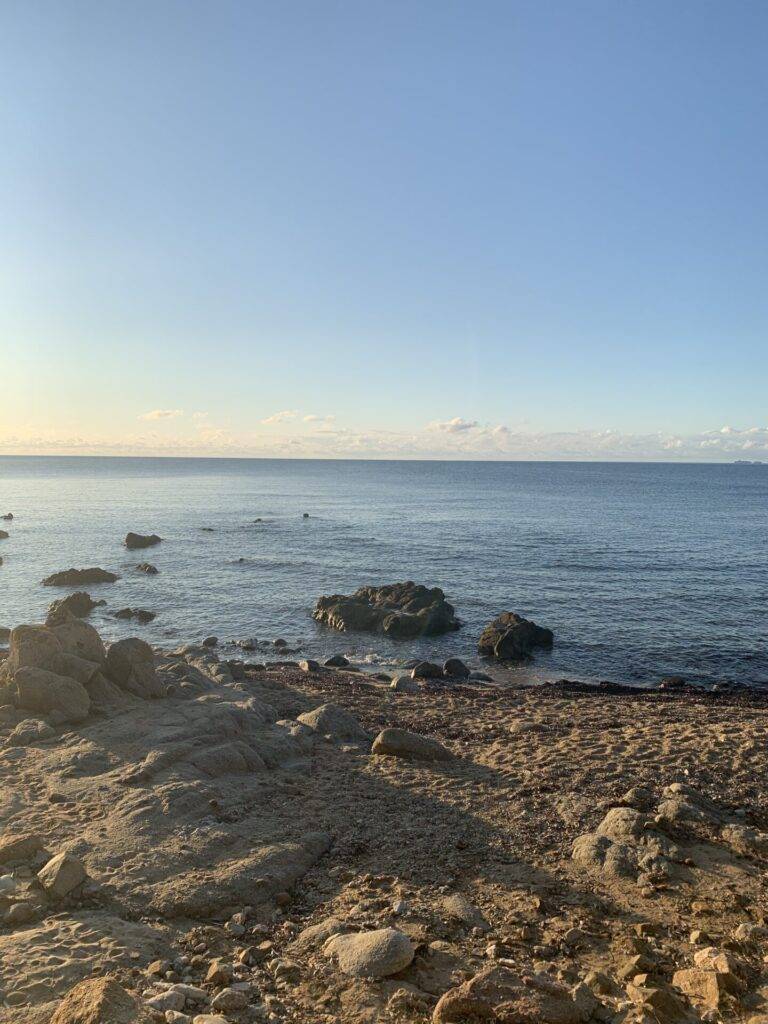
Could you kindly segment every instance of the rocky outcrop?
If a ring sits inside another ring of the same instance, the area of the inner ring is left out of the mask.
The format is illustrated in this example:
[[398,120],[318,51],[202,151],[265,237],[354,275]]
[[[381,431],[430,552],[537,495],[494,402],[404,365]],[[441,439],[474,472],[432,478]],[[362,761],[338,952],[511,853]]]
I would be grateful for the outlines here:
[[411,638],[423,635],[436,635],[458,629],[460,625],[452,605],[447,602],[441,588],[427,588],[409,581],[380,587],[362,587],[352,595],[332,595],[319,597],[312,617],[329,627],[342,631],[378,632],[394,638]]
[[122,689],[144,699],[158,698],[164,695],[165,689],[156,672],[154,653],[148,644],[137,638],[126,638],[110,645],[106,657],[106,674]]
[[581,1024],[589,1019],[598,1004],[595,998],[586,986],[581,985],[571,990],[542,974],[522,976],[504,966],[493,966],[484,969],[468,981],[444,994],[438,1002],[433,1015],[434,1024],[452,1024],[471,1019],[505,1022],[519,1024]]
[[91,702],[88,693],[82,684],[70,677],[57,674],[40,668],[22,667],[15,672],[8,689],[13,702],[16,707],[43,715],[52,723],[59,724],[82,721],[88,716]]
[[103,583],[111,583],[119,579],[118,575],[96,567],[84,569],[77,569],[73,568],[55,573],[43,580],[41,585],[48,586],[56,586],[71,587],[95,585]]
[[157,545],[161,542],[162,538],[155,534],[149,535],[141,535],[130,531],[126,536],[124,542],[125,547],[130,550],[142,549]]
[[535,648],[551,649],[554,638],[552,631],[509,611],[504,611],[484,629],[478,643],[478,652],[482,655],[502,660],[521,660],[531,656]]
[[57,613],[66,611],[80,618],[88,616],[95,607],[106,605],[105,600],[94,601],[87,592],[77,591],[64,598],[56,600],[48,608],[48,618],[49,622]]

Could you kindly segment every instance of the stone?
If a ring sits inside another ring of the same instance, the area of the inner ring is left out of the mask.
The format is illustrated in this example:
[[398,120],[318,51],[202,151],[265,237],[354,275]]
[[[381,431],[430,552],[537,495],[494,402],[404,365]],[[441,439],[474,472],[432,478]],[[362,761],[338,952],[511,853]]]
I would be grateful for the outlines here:
[[42,838],[35,834],[7,835],[0,837],[0,864],[5,864],[29,861],[33,859],[44,847]]
[[136,570],[143,573],[147,575],[156,575],[159,571],[156,566],[151,563],[143,562],[136,565]]
[[443,665],[442,674],[447,678],[468,679],[470,675],[470,671],[466,664],[459,658],[448,658]]
[[245,1009],[248,1004],[248,998],[245,992],[232,988],[225,988],[215,995],[211,1001],[211,1005],[212,1009],[226,1013],[234,1013]]
[[61,586],[72,587],[85,586],[115,582],[120,576],[102,569],[93,567],[85,569],[77,569],[73,568],[55,573],[42,581],[43,586]]
[[156,672],[154,654],[150,646],[138,638],[126,638],[110,645],[107,652],[105,673],[122,689],[144,699],[158,698],[165,695],[165,687]]
[[445,993],[437,1003],[432,1017],[434,1024],[452,1024],[471,1019],[495,1021],[499,1024],[584,1024],[598,1006],[598,1002],[586,985],[579,985],[573,991],[541,974],[522,976],[505,966],[494,965],[486,968],[469,980]]
[[426,661],[421,661],[411,670],[411,675],[414,680],[419,679],[437,679],[443,677],[443,672],[441,667],[433,663]]
[[490,927],[479,908],[472,904],[466,897],[459,893],[447,895],[441,902],[441,908],[448,918],[459,921],[469,927],[478,928],[484,931]]
[[440,588],[427,588],[409,581],[378,587],[361,587],[352,595],[326,595],[318,599],[313,615],[316,620],[332,628],[342,631],[359,631],[378,632],[396,638],[411,638],[423,635],[436,635],[460,628],[453,606],[449,604]]
[[333,935],[349,931],[350,927],[341,919],[333,916],[302,930],[291,945],[291,949],[296,952],[306,949],[319,948]]
[[673,986],[679,989],[693,1002],[707,1009],[715,1010],[719,1009],[724,996],[739,990],[734,985],[734,979],[730,976],[711,969],[701,968],[690,968],[676,971],[673,976],[672,981]]
[[150,1008],[164,1012],[168,1010],[179,1011],[183,1010],[186,1004],[186,999],[182,993],[169,989],[146,1000],[146,1005]]
[[322,667],[318,661],[310,659],[306,659],[299,661],[298,665],[301,670],[305,672],[317,672],[321,671]]
[[205,1013],[196,1015],[192,1020],[192,1024],[230,1024],[225,1017],[219,1014],[209,1014]]
[[149,535],[141,535],[130,531],[126,536],[124,542],[125,547],[130,550],[141,549],[157,545],[161,542],[162,538],[155,534]]
[[92,978],[81,982],[69,991],[52,1016],[49,1024],[150,1024],[152,1018],[124,988],[114,979],[108,978]]
[[31,922],[36,916],[35,909],[31,903],[27,902],[19,902],[11,906],[6,913],[4,917],[5,924],[10,927],[17,927]]
[[348,659],[341,655],[334,655],[326,660],[324,664],[327,667],[334,667],[339,668],[348,666],[350,663]]
[[56,733],[49,724],[39,719],[25,719],[16,726],[6,741],[8,746],[27,746],[53,737]]
[[52,722],[58,723],[83,721],[89,714],[91,702],[90,697],[82,684],[72,678],[63,676],[38,668],[25,667],[17,670],[9,688],[18,707],[46,716]]
[[43,625],[19,625],[10,631],[9,640],[9,653],[5,665],[6,673],[12,677],[18,669],[24,667],[37,668],[56,673],[60,671],[62,648],[61,642],[52,630]]
[[324,955],[336,958],[339,968],[343,973],[356,977],[363,977],[376,979],[386,977],[405,969],[413,960],[415,949],[409,937],[399,930],[391,928],[382,928],[374,931],[332,935],[326,942],[323,948]]
[[6,531],[2,529],[0,529],[0,540],[7,539],[9,538],[10,534]]
[[400,675],[391,682],[390,689],[396,692],[411,694],[415,694],[420,692],[419,684],[409,675]]
[[48,608],[48,620],[54,620],[59,612],[66,611],[77,617],[85,617],[90,614],[93,609],[106,603],[105,601],[94,601],[87,592],[77,591],[64,598],[56,600]]
[[668,987],[650,984],[645,984],[630,983],[626,988],[627,995],[632,1002],[645,1010],[646,1016],[656,1024],[681,1024],[691,1021],[692,1017],[687,1007]]
[[298,716],[297,721],[307,726],[322,735],[329,735],[336,739],[354,742],[368,742],[370,738],[354,717],[345,710],[331,703],[327,703],[309,712],[304,713]]
[[381,731],[372,744],[372,754],[382,756],[390,756],[432,761],[449,761],[455,755],[436,740],[397,728],[388,728]]
[[63,852],[50,859],[37,875],[38,881],[49,895],[58,899],[63,899],[84,882],[88,876],[86,870],[80,859]]
[[136,619],[140,624],[145,624],[153,621],[156,617],[156,613],[140,608],[136,608],[126,607],[114,613],[114,618],[125,620]]
[[234,971],[232,966],[219,958],[216,958],[210,964],[205,979],[208,984],[220,986],[229,984],[233,977]]
[[209,648],[213,648],[218,646],[219,641],[217,637],[212,635],[207,637],[202,640],[202,645]]
[[58,640],[63,651],[101,666],[105,663],[106,654],[104,645],[99,634],[95,628],[70,612],[62,609],[57,611],[53,616],[49,615],[46,624]]
[[478,643],[478,654],[502,660],[521,660],[529,657],[536,648],[551,649],[554,639],[552,631],[509,611],[505,611],[489,624],[482,633]]

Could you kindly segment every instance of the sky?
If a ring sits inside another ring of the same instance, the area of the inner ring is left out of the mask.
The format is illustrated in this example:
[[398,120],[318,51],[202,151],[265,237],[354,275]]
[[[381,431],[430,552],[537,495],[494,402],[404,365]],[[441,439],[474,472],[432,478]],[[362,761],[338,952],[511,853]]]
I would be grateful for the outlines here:
[[768,457],[768,3],[757,0],[0,0],[0,453],[245,455],[380,458],[523,458],[726,460]]

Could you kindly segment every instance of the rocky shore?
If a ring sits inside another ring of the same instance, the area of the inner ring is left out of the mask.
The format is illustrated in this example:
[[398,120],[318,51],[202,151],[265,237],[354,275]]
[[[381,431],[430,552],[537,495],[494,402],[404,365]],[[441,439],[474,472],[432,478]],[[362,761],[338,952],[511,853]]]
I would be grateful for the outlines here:
[[567,685],[505,690],[452,674],[417,676],[404,688],[339,667],[287,662],[258,667],[219,658],[210,645],[155,652],[137,638],[105,646],[94,629],[60,607],[46,626],[13,630],[0,678],[0,1019],[5,1024],[249,1024],[256,1021],[329,1022],[501,1022],[505,1024],[616,1022],[768,1021],[768,696],[753,692],[628,691]]

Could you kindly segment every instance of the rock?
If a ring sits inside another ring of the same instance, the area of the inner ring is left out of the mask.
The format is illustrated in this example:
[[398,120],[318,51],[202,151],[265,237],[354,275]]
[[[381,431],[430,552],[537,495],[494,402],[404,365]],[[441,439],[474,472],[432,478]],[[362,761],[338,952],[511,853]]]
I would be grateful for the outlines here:
[[646,981],[642,986],[631,982],[626,989],[629,999],[645,1011],[645,1018],[652,1021],[656,1024],[683,1024],[692,1020],[692,1016],[688,1009],[678,997],[667,987],[654,984],[650,984]]
[[79,618],[87,617],[93,609],[106,603],[104,600],[94,601],[87,592],[77,591],[62,599],[56,600],[49,606],[47,620],[49,624],[55,621],[61,612],[66,611]]
[[143,609],[126,607],[114,613],[114,618],[125,620],[132,619],[136,619],[139,623],[144,624],[151,622],[156,618],[156,613]]
[[245,1009],[248,1004],[248,998],[245,992],[232,988],[225,988],[215,995],[211,1001],[211,1005],[212,1009],[226,1013],[234,1013]]
[[430,589],[410,582],[377,587],[362,587],[352,595],[327,595],[318,599],[313,615],[316,620],[337,630],[379,632],[395,638],[408,638],[424,635],[435,635],[458,629],[460,625],[455,616],[454,608],[446,601],[443,591],[438,588]]
[[540,974],[523,977],[506,967],[495,965],[486,968],[469,980],[445,993],[436,1004],[432,1020],[437,1024],[452,1024],[472,1019],[497,1021],[501,1024],[584,1024],[599,1004],[586,985],[581,985],[572,991]]
[[291,950],[295,952],[317,948],[323,945],[331,936],[349,931],[350,927],[342,919],[335,917],[329,917],[315,925],[303,929],[291,945]]
[[716,970],[700,968],[692,968],[675,971],[672,981],[673,986],[679,989],[693,1002],[709,1010],[718,1010],[724,996],[738,990],[738,986],[734,986],[734,978],[728,974],[724,974]]
[[47,722],[36,719],[25,719],[16,726],[7,739],[8,746],[27,746],[53,737],[56,733]]
[[470,675],[470,670],[462,660],[458,658],[450,658],[443,663],[442,675],[448,678],[469,679]]
[[8,539],[10,535],[6,530],[0,529],[0,540],[4,539]]
[[218,986],[227,985],[231,982],[234,972],[233,966],[218,958],[210,963],[205,980],[209,984]]
[[5,665],[6,673],[12,677],[18,669],[23,667],[38,668],[57,673],[61,668],[62,646],[56,634],[46,626],[36,625],[20,625],[11,630],[9,638],[9,653]]
[[116,980],[108,978],[92,978],[81,982],[69,991],[52,1016],[49,1024],[150,1024],[152,1018]]
[[11,629],[7,627],[0,627],[0,643],[8,643],[9,639],[10,639]]
[[183,1010],[186,1004],[186,999],[180,992],[176,992],[171,988],[146,1000],[146,1005],[155,1010],[164,1011],[179,1011]]
[[333,935],[326,942],[323,948],[324,955],[336,957],[341,972],[356,977],[363,977],[376,979],[386,977],[405,969],[412,961],[415,953],[414,947],[409,937],[399,930],[391,928],[382,928],[375,931]]
[[326,660],[324,664],[327,667],[335,667],[339,668],[348,666],[350,663],[348,659],[341,655],[334,655]]
[[121,688],[139,697],[146,699],[158,698],[165,695],[165,687],[156,673],[154,653],[149,645],[137,638],[126,638],[110,645],[107,652],[106,665],[106,674]]
[[33,834],[24,834],[16,836],[12,835],[0,837],[0,864],[7,864],[30,861],[43,849],[43,842],[40,836]]
[[297,721],[311,728],[321,735],[329,735],[336,739],[354,742],[368,742],[370,738],[354,717],[345,710],[328,702],[309,712],[304,713],[298,716]]
[[413,679],[433,679],[442,678],[443,674],[441,667],[433,663],[426,661],[420,661],[412,670],[411,675]]
[[218,646],[219,641],[216,636],[208,636],[202,640],[202,645],[209,648],[213,648]]
[[90,711],[91,699],[83,685],[72,678],[59,675],[39,668],[24,667],[17,670],[9,687],[15,704],[19,707],[45,716],[57,724],[65,722],[78,722],[86,719]]
[[419,693],[420,689],[416,681],[409,675],[400,675],[391,682],[390,689],[396,692],[412,694]]
[[85,867],[79,859],[63,852],[50,859],[37,875],[38,880],[48,894],[58,899],[63,899],[86,880],[87,874]]
[[42,581],[43,586],[63,586],[70,587],[85,586],[115,582],[120,576],[99,568],[77,569],[72,568],[51,575]]
[[319,662],[311,659],[306,659],[299,661],[298,665],[301,670],[305,672],[317,672],[321,671],[322,667]]
[[226,1018],[218,1014],[205,1014],[197,1014],[192,1020],[192,1024],[229,1024]]
[[390,756],[435,761],[449,761],[455,755],[436,740],[397,728],[388,728],[381,731],[373,742],[372,751],[373,755]]
[[7,514],[3,514],[1,518],[6,521],[12,521],[14,517],[12,513],[5,513]]
[[58,610],[53,616],[49,615],[46,624],[58,640],[63,651],[99,665],[103,665],[106,658],[105,648],[100,636],[94,627],[66,610]]
[[444,898],[441,902],[441,908],[448,918],[458,921],[467,926],[473,928],[477,927],[485,931],[489,926],[481,911],[460,893],[454,893]]
[[136,570],[148,575],[154,575],[158,574],[158,570],[156,566],[152,564],[147,562],[137,564]]
[[161,542],[161,538],[157,534],[147,535],[142,535],[130,532],[126,536],[124,542],[125,547],[130,550],[141,549],[157,545]]
[[502,613],[485,628],[478,643],[478,653],[501,660],[519,660],[529,657],[535,648],[551,648],[553,641],[553,632],[511,612],[507,611]]
[[8,927],[15,928],[31,922],[36,916],[36,912],[34,906],[30,903],[25,901],[13,904],[6,912],[4,918],[4,922]]

